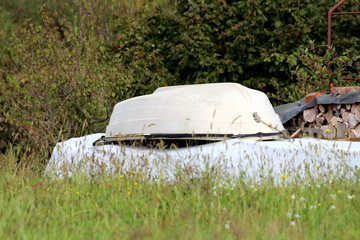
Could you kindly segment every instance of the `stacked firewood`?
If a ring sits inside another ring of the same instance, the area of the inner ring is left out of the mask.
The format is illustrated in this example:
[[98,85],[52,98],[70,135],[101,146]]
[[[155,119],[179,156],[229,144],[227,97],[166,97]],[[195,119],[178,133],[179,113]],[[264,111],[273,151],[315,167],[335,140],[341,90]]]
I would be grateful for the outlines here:
[[321,138],[334,139],[343,139],[360,138],[360,103],[353,104],[337,104],[317,105],[311,108],[305,110],[290,121],[289,121],[288,125],[289,132],[294,136],[300,135],[301,132],[311,134]]

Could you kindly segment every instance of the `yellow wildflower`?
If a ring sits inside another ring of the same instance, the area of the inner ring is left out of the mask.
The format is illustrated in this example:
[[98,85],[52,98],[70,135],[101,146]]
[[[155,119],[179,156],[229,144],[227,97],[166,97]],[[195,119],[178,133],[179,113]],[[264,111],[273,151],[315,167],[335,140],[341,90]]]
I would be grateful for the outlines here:
[[342,190],[338,190],[337,193],[341,194],[342,192]]
[[317,203],[317,206],[320,207],[321,205],[321,203]]
[[285,175],[281,175],[281,179],[286,179],[288,177]]

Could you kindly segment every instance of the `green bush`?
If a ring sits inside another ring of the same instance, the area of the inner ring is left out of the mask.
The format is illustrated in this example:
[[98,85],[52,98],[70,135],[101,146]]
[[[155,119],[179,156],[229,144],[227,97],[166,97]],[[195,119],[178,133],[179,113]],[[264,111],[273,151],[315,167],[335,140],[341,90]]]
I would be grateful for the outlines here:
[[[299,47],[312,40],[325,47],[327,20],[326,15],[328,9],[334,5],[333,1],[324,0],[315,2],[309,0],[303,1],[275,1],[265,0],[243,1],[204,1],[170,0],[166,7],[156,9],[151,13],[141,14],[130,20],[121,18],[116,19],[118,26],[116,30],[120,37],[113,42],[111,50],[117,54],[121,62],[136,64],[133,60],[139,56],[145,57],[155,57],[160,68],[164,68],[177,80],[170,83],[174,84],[220,82],[238,82],[247,86],[260,89],[268,93],[274,103],[282,103],[281,98],[276,96],[281,87],[287,86],[292,80],[289,62],[280,62],[271,57],[275,54],[290,55],[296,52]],[[359,43],[360,38],[356,35],[358,20],[355,16],[348,15],[343,17],[336,16],[333,21],[334,43],[338,44],[337,48],[340,53],[346,49],[354,55],[360,53],[356,47]],[[359,6],[353,1],[353,5],[347,4],[342,6],[340,10],[356,10]],[[152,68],[153,62],[149,61],[142,66],[157,74],[157,68]]]
[[308,44],[300,47],[290,55],[275,53],[264,61],[275,61],[275,65],[288,65],[288,71],[293,81],[286,86],[278,85],[275,84],[276,91],[271,93],[271,97],[280,101],[281,102],[291,102],[296,101],[302,98],[308,93],[315,92],[331,93],[330,88],[334,86],[349,86],[356,85],[360,76],[360,55],[355,55],[347,51],[340,54],[334,48],[328,49],[326,45],[324,48],[316,46],[312,40]]
[[[99,51],[104,40],[104,35],[97,23],[97,19],[87,15],[80,15],[74,20],[73,24],[61,18],[45,6],[40,10],[43,22],[40,26],[27,20],[23,25],[14,26],[10,33],[3,33],[5,43],[1,49],[1,68],[0,72],[2,80],[0,100],[2,118],[0,131],[3,149],[12,144],[20,143],[24,145],[24,149],[31,151],[38,149],[49,151],[55,143],[65,138],[96,132],[103,130],[110,115],[112,106],[118,101],[123,99],[112,95],[110,90],[116,87],[117,81],[122,81],[125,75],[120,66],[113,64],[108,64],[107,57]],[[41,154],[47,158],[47,154]]]
[[[134,96],[150,93],[159,86],[214,82],[237,82],[266,92],[274,104],[295,100],[314,88],[309,88],[307,82],[320,81],[320,86],[325,85],[335,76],[339,84],[345,84],[339,74],[348,73],[351,66],[356,68],[359,54],[358,20],[357,16],[335,16],[333,26],[336,55],[332,52],[326,55],[324,51],[304,52],[307,42],[312,38],[320,47],[326,43],[326,12],[335,3],[331,0],[305,1],[258,0],[247,1],[199,0],[111,1],[86,0],[82,1],[49,1],[39,9],[39,1],[31,0],[31,7],[23,10],[21,2],[4,1],[0,3],[0,82],[0,140],[1,153],[16,143],[25,152],[34,152],[46,160],[55,143],[64,139],[104,130],[115,103]],[[341,11],[358,11],[359,5],[355,0],[341,7]],[[329,62],[334,73],[323,72]],[[320,66],[313,75],[311,66],[316,63]],[[323,74],[321,78],[316,77],[319,71]],[[311,62],[303,61],[310,57]]]

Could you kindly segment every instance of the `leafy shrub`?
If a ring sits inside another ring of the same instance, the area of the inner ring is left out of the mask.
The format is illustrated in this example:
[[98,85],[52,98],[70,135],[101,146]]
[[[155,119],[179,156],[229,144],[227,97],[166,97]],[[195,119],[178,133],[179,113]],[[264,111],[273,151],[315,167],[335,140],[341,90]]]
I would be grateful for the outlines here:
[[101,44],[105,41],[102,33],[95,22],[97,19],[87,15],[79,15],[75,25],[60,18],[45,6],[41,10],[43,25],[35,25],[30,20],[19,26],[14,27],[11,33],[4,33],[6,43],[1,50],[1,78],[0,99],[2,119],[0,132],[4,149],[9,144],[21,143],[29,152],[39,148],[46,151],[41,155],[47,157],[46,152],[50,150],[54,144],[62,139],[94,132],[103,131],[113,105],[118,101],[122,100],[121,96],[113,96],[110,90],[116,86],[116,81],[120,81],[125,77],[120,65],[106,63],[106,56],[99,51]]
[[[355,66],[351,60],[360,54],[356,47],[359,43],[358,30],[358,19],[354,16],[337,17],[333,23],[334,36],[333,42],[337,44],[337,58],[332,51],[326,54],[298,48],[312,38],[320,45],[325,45],[326,25],[326,12],[335,3],[331,0],[320,0],[315,3],[311,0],[298,1],[264,0],[241,1],[211,0],[158,0],[146,2],[85,0],[81,1],[62,1],[45,5],[39,10],[27,9],[23,15],[19,9],[20,3],[8,1],[0,3],[7,8],[0,8],[0,39],[1,43],[0,54],[0,123],[1,151],[5,152],[10,144],[18,144],[24,151],[33,152],[45,158],[56,142],[66,138],[103,131],[115,103],[133,96],[150,93],[159,86],[214,82],[236,82],[267,92],[274,104],[292,100],[313,89],[303,84],[317,80],[326,85],[330,79],[347,71],[343,65]],[[358,11],[359,4],[343,5],[341,11]],[[325,68],[329,62],[335,72],[329,75]],[[315,62],[319,66],[314,75],[311,71]],[[30,2],[34,7],[40,3],[36,0]],[[140,12],[138,2],[145,3]],[[17,18],[14,22],[14,16],[23,16],[30,19]],[[343,54],[345,48],[350,50],[348,55]],[[319,71],[323,74],[321,78],[316,78]],[[342,81],[340,77],[333,81]]]
[[[164,67],[176,80],[170,84],[221,82],[229,81],[242,83],[247,86],[260,89],[268,93],[274,103],[280,103],[284,101],[276,95],[281,92],[281,87],[287,86],[291,77],[289,70],[292,66],[286,61],[280,62],[273,58],[273,54],[290,55],[297,51],[298,47],[313,39],[321,45],[325,45],[327,20],[326,15],[328,9],[334,5],[333,1],[325,0],[314,2],[309,0],[303,1],[275,1],[265,0],[243,1],[206,1],[169,0],[167,7],[158,8],[151,13],[141,14],[129,21],[122,18],[116,19],[118,27],[115,31],[121,36],[113,42],[111,49],[122,62],[136,64],[133,60],[135,56],[155,57],[159,67]],[[335,19],[333,24],[334,42],[340,44],[338,48],[340,53],[345,49],[358,53],[356,46],[359,42],[356,32],[358,20],[353,16],[348,16]],[[141,68],[149,65],[149,70],[156,74],[158,68],[151,68],[152,61],[144,63]],[[358,4],[341,6],[343,10],[358,8]]]
[[276,99],[282,102],[289,102],[296,101],[302,98],[307,94],[313,92],[317,92],[330,93],[330,88],[334,86],[347,86],[356,85],[360,76],[360,56],[346,51],[340,54],[334,48],[328,49],[327,47],[323,48],[316,46],[312,40],[309,44],[299,47],[296,51],[289,55],[276,53],[272,54],[266,61],[275,61],[276,65],[289,65],[288,71],[292,81],[287,86],[275,85],[277,91],[271,94],[272,98]]

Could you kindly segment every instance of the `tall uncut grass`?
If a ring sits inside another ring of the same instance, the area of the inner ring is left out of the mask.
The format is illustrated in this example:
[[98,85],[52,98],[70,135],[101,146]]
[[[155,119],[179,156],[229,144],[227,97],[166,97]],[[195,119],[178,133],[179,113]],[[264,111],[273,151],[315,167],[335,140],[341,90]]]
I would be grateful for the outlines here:
[[[359,183],[339,179],[333,182],[323,183],[314,182],[305,184],[297,183],[276,186],[270,183],[252,185],[241,182],[230,185],[218,185],[212,176],[204,176],[198,179],[191,179],[168,183],[161,181],[147,181],[138,173],[133,171],[126,175],[108,176],[96,176],[91,180],[79,177],[60,180],[52,180],[42,175],[41,171],[15,164],[19,156],[9,154],[1,161],[0,190],[0,239],[360,239],[360,216]],[[22,156],[23,160],[29,156]]]

